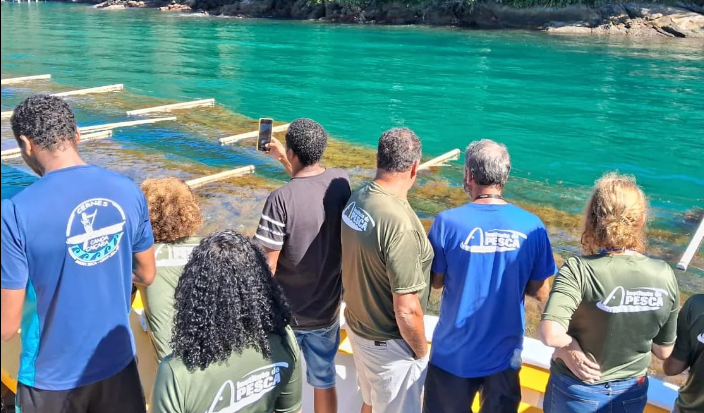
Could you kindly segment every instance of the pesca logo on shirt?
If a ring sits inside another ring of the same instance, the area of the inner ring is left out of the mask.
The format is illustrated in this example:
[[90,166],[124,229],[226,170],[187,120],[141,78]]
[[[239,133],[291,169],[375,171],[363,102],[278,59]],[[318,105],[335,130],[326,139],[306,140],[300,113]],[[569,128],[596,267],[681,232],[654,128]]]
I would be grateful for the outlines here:
[[352,202],[343,210],[342,219],[345,224],[356,231],[365,232],[370,224],[372,228],[375,226],[375,221],[368,212],[361,208],[356,207],[356,203]]
[[664,302],[663,298],[669,295],[667,291],[659,288],[645,287],[640,287],[628,289],[618,285],[605,299],[597,303],[597,307],[603,311],[611,313],[629,313],[651,311],[656,311],[664,306]]
[[[289,364],[285,362],[279,362],[256,369],[248,373],[234,385],[232,380],[228,380],[224,382],[218,391],[209,408],[205,413],[233,413],[253,404],[261,399],[268,393],[275,389],[276,385],[281,382],[280,368],[289,368]],[[229,389],[229,401],[227,405],[217,410],[218,405],[225,400],[225,393]]]
[[515,251],[519,249],[521,245],[521,240],[527,239],[526,235],[520,232],[512,230],[494,229],[484,232],[479,226],[470,232],[465,241],[461,243],[460,248],[466,251],[477,253],[489,253]]
[[72,212],[68,221],[66,232],[68,251],[77,264],[84,266],[92,266],[102,263],[114,255],[118,251],[120,241],[124,233],[124,227],[126,220],[124,212],[120,205],[111,200],[102,198],[94,198],[79,204]]
[[185,266],[193,249],[198,245],[196,244],[186,244],[176,245],[160,244],[155,252],[156,260],[156,267],[166,267]]

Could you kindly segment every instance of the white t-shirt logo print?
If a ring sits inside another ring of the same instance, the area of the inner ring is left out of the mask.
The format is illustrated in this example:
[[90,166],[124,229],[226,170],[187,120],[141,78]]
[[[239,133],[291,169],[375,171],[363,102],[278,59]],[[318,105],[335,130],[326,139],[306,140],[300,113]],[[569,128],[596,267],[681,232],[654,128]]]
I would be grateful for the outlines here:
[[698,340],[699,342],[704,343],[704,333],[703,333],[698,336]]
[[477,253],[489,253],[515,251],[519,249],[523,240],[527,239],[526,234],[513,230],[495,229],[484,231],[481,227],[476,227],[470,232],[465,241],[461,243],[460,248],[466,251]]
[[603,301],[597,302],[597,307],[603,311],[611,313],[627,313],[651,311],[656,311],[664,306],[663,297],[668,296],[668,292],[664,289],[647,287],[640,287],[628,289],[618,285]]

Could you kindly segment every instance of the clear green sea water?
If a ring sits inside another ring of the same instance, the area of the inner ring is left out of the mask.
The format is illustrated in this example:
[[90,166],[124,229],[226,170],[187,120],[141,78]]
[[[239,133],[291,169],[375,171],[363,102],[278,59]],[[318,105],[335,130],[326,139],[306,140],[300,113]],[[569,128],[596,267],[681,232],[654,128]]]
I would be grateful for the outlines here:
[[[2,88],[2,108],[7,111],[29,94],[50,87],[78,88],[124,83],[131,98],[150,96],[180,101],[213,96],[222,108],[253,118],[267,116],[283,121],[305,116],[317,120],[337,139],[372,149],[381,131],[394,126],[410,126],[422,139],[426,156],[435,156],[484,136],[506,143],[512,155],[515,179],[508,189],[511,196],[524,202],[552,206],[562,211],[579,212],[594,180],[608,169],[634,174],[652,201],[655,226],[674,233],[692,230],[684,224],[684,214],[704,205],[704,44],[701,40],[604,37],[563,37],[517,31],[469,31],[443,28],[351,26],[311,22],[229,19],[167,13],[151,10],[99,11],[83,5],[53,3],[1,5],[1,64],[3,77],[51,73],[53,81]],[[228,134],[220,121],[207,127],[185,129],[173,124],[127,131],[114,137],[117,143],[147,157],[158,154],[176,162],[203,164],[221,168],[246,162],[264,166],[263,173],[281,177],[273,165],[251,150],[219,147],[215,138]],[[120,120],[126,116],[103,103],[75,100],[80,124]],[[2,197],[7,197],[34,180],[19,161],[2,163]],[[452,184],[458,184],[462,169],[456,164],[439,172]],[[122,169],[139,181],[146,175],[130,162]],[[3,148],[13,144],[7,121],[2,121]],[[126,158],[103,156],[102,163],[119,168]]]

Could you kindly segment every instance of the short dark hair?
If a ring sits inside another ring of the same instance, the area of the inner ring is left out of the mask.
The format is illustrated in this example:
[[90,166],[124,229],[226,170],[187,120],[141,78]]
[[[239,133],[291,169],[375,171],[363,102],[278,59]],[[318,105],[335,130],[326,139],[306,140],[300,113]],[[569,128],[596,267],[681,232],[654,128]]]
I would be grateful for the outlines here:
[[410,169],[414,162],[419,161],[422,156],[422,145],[419,138],[411,129],[405,128],[394,128],[384,132],[381,136],[378,143],[377,162],[377,166],[379,169],[391,172],[404,172]]
[[45,150],[52,151],[59,149],[66,143],[75,144],[77,132],[77,127],[74,113],[66,101],[58,97],[45,94],[32,95],[20,103],[15,109],[11,119],[11,125],[14,136],[19,141],[20,136],[24,136],[31,140],[37,146]]
[[310,119],[304,118],[298,118],[291,122],[286,133],[286,142],[287,148],[290,148],[304,166],[310,166],[320,161],[327,145],[327,134],[323,127],[318,123]]
[[181,360],[190,371],[206,369],[210,364],[225,361],[234,353],[240,354],[246,348],[254,348],[266,358],[272,357],[268,338],[269,334],[287,335],[286,328],[291,322],[291,313],[281,288],[273,277],[262,251],[248,238],[233,230],[218,230],[205,238],[194,248],[178,282],[175,292],[175,312],[171,343],[174,356]]

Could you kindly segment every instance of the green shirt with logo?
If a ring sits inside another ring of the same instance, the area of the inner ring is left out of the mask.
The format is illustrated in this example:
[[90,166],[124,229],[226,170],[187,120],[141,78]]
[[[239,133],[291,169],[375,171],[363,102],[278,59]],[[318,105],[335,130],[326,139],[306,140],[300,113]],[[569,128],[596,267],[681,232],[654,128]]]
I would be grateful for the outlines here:
[[675,412],[680,413],[699,413],[704,412],[704,294],[696,294],[687,300],[681,310],[678,318],[677,333],[677,338],[672,356],[678,360],[686,362],[689,367],[689,376],[687,382],[679,389],[679,396],[675,404]]
[[[598,255],[569,258],[560,270],[554,281],[551,293],[542,319],[555,321],[568,329],[568,334],[577,340],[583,350],[601,366],[601,380],[597,383],[634,378],[645,375],[651,360],[651,344],[672,345],[675,340],[677,317],[679,305],[679,291],[674,273],[667,263],[636,253],[619,255]],[[560,359],[553,363],[553,370],[577,379]]]
[[193,237],[180,242],[167,244],[155,244],[155,250],[157,273],[154,281],[149,287],[139,286],[140,293],[144,306],[148,332],[156,353],[158,361],[171,353],[170,343],[175,309],[174,293],[184,267],[188,260],[192,250],[199,244],[201,238]]
[[343,297],[346,304],[345,317],[348,325],[354,333],[365,339],[374,340],[402,339],[394,314],[393,303],[393,293],[399,294],[418,293],[422,306],[428,303],[430,268],[433,257],[433,251],[420,221],[407,201],[390,194],[373,181],[353,193],[343,212],[341,237],[343,256],[342,263]]
[[250,413],[274,412],[281,413],[294,413],[300,411],[302,400],[302,384],[298,345],[291,329],[287,327],[287,336],[273,334],[268,337],[273,356],[268,359],[252,348],[244,349],[241,354],[233,353],[226,362],[214,363],[203,370],[188,371],[182,361],[170,355],[161,361],[155,382],[153,393],[152,413],[222,413],[227,412]]

